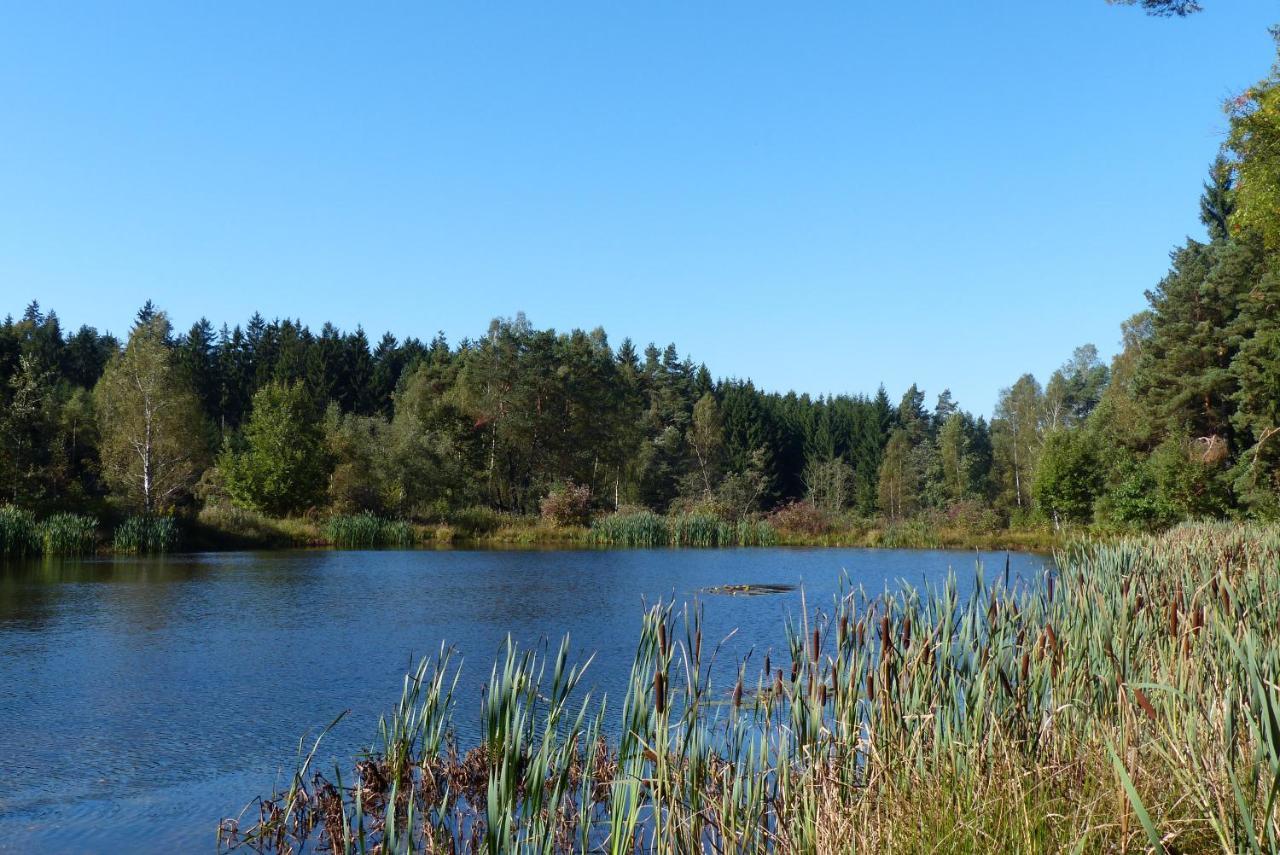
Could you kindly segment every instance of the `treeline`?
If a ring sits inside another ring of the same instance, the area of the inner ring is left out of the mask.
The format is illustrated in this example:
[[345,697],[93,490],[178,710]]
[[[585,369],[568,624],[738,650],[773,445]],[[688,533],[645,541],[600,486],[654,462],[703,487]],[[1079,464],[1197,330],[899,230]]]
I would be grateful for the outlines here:
[[368,337],[327,324],[317,334],[298,321],[252,318],[246,325],[217,330],[205,319],[181,333],[149,302],[123,342],[86,326],[70,334],[35,302],[0,328],[0,500],[42,514],[71,511],[197,514],[201,508],[233,506],[272,516],[363,513],[439,522],[474,506],[576,522],[622,507],[713,513],[730,522],[770,513],[785,526],[819,533],[853,519],[922,520],[930,525],[980,529],[1053,523],[1153,529],[1190,517],[1280,516],[1280,214],[1280,89],[1271,77],[1231,103],[1231,134],[1205,185],[1200,214],[1209,234],[1175,249],[1169,274],[1148,295],[1149,308],[1122,324],[1123,350],[1107,367],[1090,344],[1082,347],[1043,384],[1027,373],[1002,392],[991,422],[963,410],[945,390],[931,402],[914,385],[895,401],[882,388],[873,396],[813,396],[760,391],[749,381],[719,379],[671,346],[611,345],[604,332],[537,330],[523,317],[493,321],[484,336],[459,342]]

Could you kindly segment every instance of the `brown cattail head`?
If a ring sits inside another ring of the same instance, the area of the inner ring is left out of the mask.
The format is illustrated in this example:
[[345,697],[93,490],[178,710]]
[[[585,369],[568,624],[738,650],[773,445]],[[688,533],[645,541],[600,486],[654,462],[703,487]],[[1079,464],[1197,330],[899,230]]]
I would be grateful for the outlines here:
[[764,659],[764,664],[763,669],[766,675],[766,676],[772,672],[770,656],[770,652],[766,652]]
[[655,706],[658,713],[665,713],[666,705],[665,678],[661,671],[655,671],[654,680],[654,688]]
[[665,620],[658,624],[658,647],[660,656],[665,658],[667,654],[667,629]]
[[1170,599],[1168,614],[1169,630],[1171,637],[1177,638],[1178,633],[1179,624],[1178,605],[1176,599]]
[[793,683],[797,679],[799,672],[799,661],[793,658],[790,678]]
[[856,627],[856,634],[859,647],[865,646],[865,624],[863,620],[859,620]]
[[1028,652],[1024,652],[1021,659],[1021,680],[1024,684],[1028,681],[1029,675],[1030,657]]
[[781,669],[777,669],[774,684],[774,693],[776,697],[781,697],[783,693],[783,673]]
[[733,706],[738,709],[741,705],[743,696],[743,683],[741,677],[738,678],[733,694]]
[[1155,722],[1157,717],[1155,709],[1141,689],[1135,689],[1134,692],[1135,699],[1150,721]]
[[886,615],[881,618],[880,634],[880,638],[883,649],[883,655],[889,655],[892,651],[892,643],[889,617]]
[[843,648],[848,635],[848,615],[842,614],[839,621],[837,640],[838,647]]
[[902,642],[904,650],[909,648],[911,643],[911,629],[912,627],[910,613],[904,616],[902,632]]
[[827,683],[821,682],[818,687],[817,697],[819,706],[825,706],[827,699]]
[[867,678],[867,692],[868,700],[874,702],[876,694],[875,687],[875,678],[874,673],[868,673]]
[[820,635],[819,631],[816,627],[812,632],[811,647],[811,658],[814,663],[819,662],[820,652]]

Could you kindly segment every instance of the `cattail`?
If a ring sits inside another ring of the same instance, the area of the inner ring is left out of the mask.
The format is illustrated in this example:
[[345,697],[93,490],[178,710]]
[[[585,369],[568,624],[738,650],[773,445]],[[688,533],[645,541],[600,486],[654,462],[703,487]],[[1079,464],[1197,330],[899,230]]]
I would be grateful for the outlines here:
[[848,632],[848,615],[842,614],[840,618],[838,629],[837,644],[840,649],[844,647]]
[[1021,682],[1026,683],[1029,677],[1030,658],[1029,653],[1024,652],[1021,659]]
[[867,694],[869,702],[874,702],[875,698],[875,681],[874,672],[867,674]]
[[781,697],[783,693],[783,673],[781,669],[777,669],[774,684],[774,693],[776,697]]
[[1053,602],[1054,598],[1056,578],[1056,574],[1050,573],[1047,580],[1047,593],[1049,602]]
[[1186,657],[1190,655],[1190,634],[1185,634],[1182,638],[1182,648],[1183,656]]
[[738,709],[741,705],[743,694],[743,683],[741,677],[738,678],[733,694],[733,706]]
[[660,671],[655,671],[654,680],[654,687],[655,705],[656,709],[659,714],[665,712],[666,706],[665,681],[664,674]]
[[667,654],[667,630],[665,621],[661,621],[658,626],[658,647],[660,656],[665,658]]
[[892,644],[890,630],[890,621],[888,615],[881,617],[880,638],[884,656],[892,653]]
[[827,686],[825,682],[821,682],[818,687],[818,702],[819,706],[825,706],[827,701]]
[[819,631],[816,627],[812,632],[811,653],[812,660],[815,664],[819,661],[820,655],[820,636]]
[[1134,694],[1137,702],[1152,723],[1156,722],[1156,711],[1144,693],[1141,689],[1135,689]]
[[770,657],[770,653],[766,652],[764,659],[764,664],[763,669],[766,676],[772,672]]
[[904,650],[909,648],[911,641],[911,618],[909,613],[904,617],[902,633],[902,642]]
[[859,620],[856,627],[856,632],[858,644],[860,647],[865,646],[865,623],[863,620]]
[[791,682],[795,682],[798,676],[799,670],[799,662],[796,658],[792,660],[791,674],[790,678]]
[[1195,609],[1193,616],[1193,628],[1197,634],[1203,629],[1205,620],[1203,604]]
[[1178,627],[1179,623],[1177,602],[1176,599],[1171,599],[1169,606],[1169,630],[1172,637],[1176,638],[1178,634]]

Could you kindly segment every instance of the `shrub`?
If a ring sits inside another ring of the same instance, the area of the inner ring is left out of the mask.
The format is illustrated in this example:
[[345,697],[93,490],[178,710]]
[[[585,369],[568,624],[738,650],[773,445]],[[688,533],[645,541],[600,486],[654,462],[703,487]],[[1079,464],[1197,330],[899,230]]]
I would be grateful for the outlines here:
[[76,555],[92,553],[96,550],[98,521],[94,517],[71,513],[60,513],[48,517],[39,527],[40,542],[45,555]]
[[586,486],[569,482],[554,486],[547,496],[541,500],[540,506],[542,517],[556,527],[574,526],[586,526],[590,521],[591,490]]
[[503,516],[498,512],[483,506],[475,506],[454,512],[449,519],[449,523],[454,529],[458,537],[473,537],[494,533],[503,523]]
[[2,505],[0,509],[0,555],[20,556],[38,553],[41,544],[36,520],[32,513],[12,505]]
[[828,534],[834,529],[834,522],[826,511],[806,501],[795,501],[779,508],[770,515],[769,519],[773,526],[786,533],[816,537]]
[[113,547],[116,552],[136,554],[161,553],[170,551],[178,544],[179,532],[176,520],[170,516],[135,515],[127,518],[114,530]]

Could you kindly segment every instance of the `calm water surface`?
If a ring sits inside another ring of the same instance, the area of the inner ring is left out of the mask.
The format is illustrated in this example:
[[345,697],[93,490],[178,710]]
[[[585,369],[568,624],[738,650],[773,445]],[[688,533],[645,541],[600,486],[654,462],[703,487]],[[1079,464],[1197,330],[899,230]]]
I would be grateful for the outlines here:
[[[567,634],[580,661],[595,653],[587,681],[620,702],[635,646],[644,603],[664,598],[703,603],[709,642],[738,629],[719,661],[729,664],[752,649],[784,648],[784,618],[801,613],[800,591],[757,597],[698,595],[707,586],[776,582],[803,586],[809,607],[829,607],[844,577],[875,592],[904,581],[919,586],[955,569],[962,594],[972,589],[976,559],[983,558],[989,579],[1003,571],[1005,555],[941,551],[822,549],[735,550],[295,552],[194,554],[156,558],[0,564],[0,850],[72,852],[213,851],[218,818],[236,814],[253,795],[266,792],[292,769],[299,735],[351,710],[321,748],[320,758],[346,758],[373,739],[378,715],[398,697],[402,676],[412,661],[448,641],[464,660],[455,718],[461,740],[475,733],[482,685],[506,634],[529,645]],[[1012,572],[1026,579],[1041,574],[1048,558],[1014,554]]]

